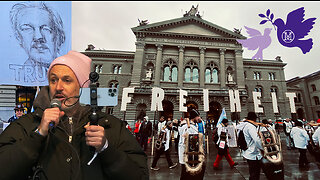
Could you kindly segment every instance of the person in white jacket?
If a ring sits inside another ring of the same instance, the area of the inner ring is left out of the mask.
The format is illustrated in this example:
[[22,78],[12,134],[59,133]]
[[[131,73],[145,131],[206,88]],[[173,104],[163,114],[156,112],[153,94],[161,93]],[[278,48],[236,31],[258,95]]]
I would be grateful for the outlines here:
[[151,170],[155,170],[156,171],[160,169],[156,166],[159,159],[162,154],[165,153],[166,158],[169,168],[170,169],[175,168],[177,165],[177,163],[173,163],[170,156],[170,145],[171,135],[172,125],[172,121],[168,121],[167,124],[166,128],[162,130],[165,136],[165,137],[162,142],[164,146],[161,147],[160,150],[156,150],[155,152],[155,156],[152,163]]
[[317,128],[313,135],[312,134],[312,138],[316,146],[320,147],[320,128]]
[[300,121],[296,121],[298,122],[295,122],[296,127],[293,127],[291,132],[290,135],[293,139],[295,147],[296,148],[298,149],[300,153],[299,160],[299,168],[304,168],[308,167],[309,162],[308,162],[306,154],[307,150],[307,145],[309,140],[310,140],[308,135],[306,131],[302,126],[303,126],[303,123]]
[[260,138],[258,136],[258,131],[257,126],[253,124],[255,123],[257,119],[257,115],[253,112],[248,112],[248,114],[246,120],[239,124],[236,128],[239,130],[243,130],[245,140],[247,144],[248,149],[243,152],[242,156],[247,160],[249,168],[250,180],[255,180],[260,178],[261,162],[262,157],[261,150],[263,150]]
[[[312,136],[313,141],[315,145],[319,148],[320,146],[320,128],[318,127]],[[316,154],[315,157],[316,161],[317,161],[316,163],[319,169],[320,169],[320,154]]]

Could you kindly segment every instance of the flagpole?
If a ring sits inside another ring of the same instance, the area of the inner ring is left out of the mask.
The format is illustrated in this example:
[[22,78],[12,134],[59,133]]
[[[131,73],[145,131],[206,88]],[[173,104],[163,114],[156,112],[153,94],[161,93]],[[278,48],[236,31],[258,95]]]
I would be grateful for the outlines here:
[[153,131],[152,136],[153,134],[152,139],[152,145],[151,156],[153,156],[154,147],[154,143],[155,129],[155,123],[156,115],[158,110],[156,110],[154,114],[154,120],[153,127]]

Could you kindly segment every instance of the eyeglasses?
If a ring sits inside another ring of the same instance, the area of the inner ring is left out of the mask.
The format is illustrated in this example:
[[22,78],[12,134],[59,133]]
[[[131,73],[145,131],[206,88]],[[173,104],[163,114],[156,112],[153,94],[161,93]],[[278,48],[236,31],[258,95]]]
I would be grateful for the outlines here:
[[23,112],[25,110],[21,109],[17,109],[16,111],[19,111]]

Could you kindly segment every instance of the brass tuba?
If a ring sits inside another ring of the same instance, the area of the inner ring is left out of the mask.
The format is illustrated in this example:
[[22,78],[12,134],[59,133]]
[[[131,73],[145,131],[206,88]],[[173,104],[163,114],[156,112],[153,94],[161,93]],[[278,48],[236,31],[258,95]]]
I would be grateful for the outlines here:
[[284,179],[284,172],[283,159],[281,146],[280,135],[277,134],[275,130],[268,126],[266,127],[266,131],[261,131],[260,129],[260,125],[258,129],[258,134],[261,140],[261,142],[263,149],[262,153],[263,155],[262,164],[262,168],[264,172],[268,179]]
[[202,133],[196,134],[190,134],[186,133],[185,148],[184,156],[184,160],[186,168],[186,172],[190,174],[191,175],[195,175],[199,174],[202,170],[204,163],[205,158],[203,146],[203,135]]
[[160,150],[162,148],[163,144],[162,142],[165,141],[166,135],[166,133],[161,130],[165,130],[166,126],[166,125],[164,126],[163,127],[160,131],[160,133],[156,141],[155,142],[155,149]]

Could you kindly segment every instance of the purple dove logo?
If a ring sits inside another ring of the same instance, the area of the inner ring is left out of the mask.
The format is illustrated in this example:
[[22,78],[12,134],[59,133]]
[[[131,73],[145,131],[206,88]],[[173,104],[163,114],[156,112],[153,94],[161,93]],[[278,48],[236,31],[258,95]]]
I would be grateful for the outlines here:
[[236,39],[242,46],[247,48],[249,50],[254,50],[258,49],[257,53],[252,57],[252,60],[256,59],[258,62],[259,58],[262,62],[263,58],[263,50],[267,48],[271,43],[271,39],[270,34],[272,29],[270,28],[265,28],[263,36],[258,30],[244,26],[246,28],[247,32],[251,38],[243,40],[241,39]]
[[268,20],[262,20],[259,24],[264,24],[269,21],[272,23],[277,32],[277,37],[280,44],[286,47],[292,48],[293,47],[297,47],[301,49],[303,53],[304,54],[305,54],[311,50],[313,45],[313,42],[312,37],[306,40],[302,39],[305,38],[313,27],[315,23],[316,18],[311,18],[304,20],[305,12],[304,7],[302,7],[290,12],[287,16],[287,20],[285,25],[284,21],[280,18],[276,19],[273,23],[272,21],[274,17],[273,13],[270,14],[270,9],[267,10],[266,15],[262,14],[258,14],[261,18],[265,18]]

